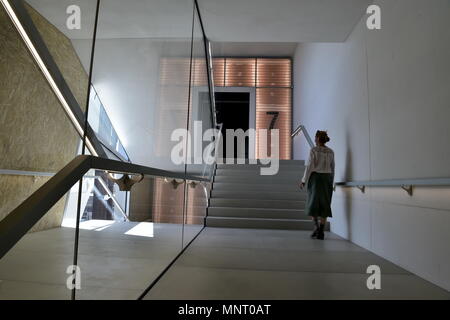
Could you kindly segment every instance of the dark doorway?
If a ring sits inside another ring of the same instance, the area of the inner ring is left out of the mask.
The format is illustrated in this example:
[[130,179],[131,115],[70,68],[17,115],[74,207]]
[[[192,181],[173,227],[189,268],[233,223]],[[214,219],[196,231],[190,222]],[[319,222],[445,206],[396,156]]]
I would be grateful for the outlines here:
[[[245,131],[249,130],[249,119],[250,97],[250,93],[240,92],[215,92],[217,119],[218,124],[222,123],[223,150],[226,157],[231,158],[232,156],[226,154],[226,129],[241,129]],[[245,141],[245,158],[248,159],[249,151],[248,153],[249,147],[248,136]],[[237,144],[235,140],[234,149],[234,158],[237,158]]]

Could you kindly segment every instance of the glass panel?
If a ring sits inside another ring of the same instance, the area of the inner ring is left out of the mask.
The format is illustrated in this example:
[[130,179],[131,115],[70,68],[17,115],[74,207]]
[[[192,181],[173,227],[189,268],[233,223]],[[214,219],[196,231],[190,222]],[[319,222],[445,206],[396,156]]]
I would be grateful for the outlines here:
[[183,246],[186,246],[198,233],[203,227],[207,209],[208,205],[209,194],[211,190],[211,183],[189,183],[186,189],[186,198],[184,230]]
[[211,109],[211,104],[209,90],[207,79],[208,79],[207,60],[205,54],[205,45],[203,39],[203,35],[197,13],[195,13],[194,28],[193,58],[191,75],[192,79],[190,103],[190,110],[189,125],[188,129],[191,135],[191,159],[188,160],[187,170],[186,174],[202,177],[209,177],[211,169],[211,165],[207,165],[204,160],[204,155],[203,151],[210,145],[210,141],[203,141],[204,133],[209,129],[213,128],[213,121]]
[[[187,143],[185,136],[185,130],[187,126],[188,116],[189,86],[190,58],[179,58],[161,57],[160,64],[160,83],[158,89],[158,103],[154,111],[154,128],[151,129],[156,133],[152,138],[153,152],[155,160],[151,162],[156,167],[178,172],[185,172],[185,164],[186,152],[180,152],[176,154],[177,159],[171,158],[171,153],[176,144],[186,149]],[[177,129],[176,142],[171,140],[172,134],[174,134]]]
[[206,61],[202,49],[204,50],[203,45],[203,41],[200,39],[194,39],[194,55],[192,63],[192,87],[198,87],[196,88],[202,87],[208,89],[208,79]]
[[[212,141],[204,139],[204,134],[213,127],[213,122],[209,89],[207,80],[208,76],[207,61],[203,36],[200,23],[197,13],[195,11],[194,27],[193,50],[193,58],[191,76],[191,90],[189,131],[192,139],[191,156],[186,167],[186,175],[210,178],[212,167],[212,163],[210,158],[206,159],[205,156],[212,154],[209,152],[205,153],[211,145]],[[203,227],[207,204],[207,195],[205,187],[202,184],[192,183],[185,187],[185,197],[186,195],[183,245],[188,244],[192,239]]]
[[[61,226],[65,206],[69,195],[66,195],[45,215],[38,222],[0,261],[0,300],[49,299],[67,300],[71,299],[71,288],[67,287],[67,280],[71,274],[67,272],[69,266],[73,265],[75,229]],[[30,181],[34,177],[25,177]]]
[[[100,170],[91,170],[84,176],[83,183],[83,191],[81,199],[81,211],[80,222],[99,219],[104,220],[112,220],[123,221],[128,219],[127,215],[128,199],[128,192],[120,191],[117,185],[109,179],[107,174]],[[71,189],[65,213],[63,223],[64,226],[76,227],[76,222],[78,198],[78,184]]]
[[[76,299],[136,299],[156,278],[181,250],[184,197],[184,184],[175,185],[161,178],[146,177],[141,181],[133,185],[130,192],[118,191],[115,184],[105,172],[97,170],[85,176],[84,194],[89,195],[83,202],[80,227],[78,261],[81,271],[83,284],[76,294]],[[125,197],[129,197],[129,210],[123,214],[126,209],[122,201]],[[105,194],[105,186],[114,192]],[[115,180],[123,175],[114,175]],[[139,176],[131,176],[138,180]]]
[[[87,102],[89,106],[88,120],[100,143],[95,149],[108,157],[205,178],[211,175],[212,165],[201,162],[187,165],[173,158],[174,146],[187,145],[187,141],[180,140],[180,132],[194,131],[196,122],[201,122],[200,137],[213,126],[204,40],[199,18],[195,17],[194,35],[195,41],[192,47],[192,26],[193,2],[179,2],[174,0],[128,1],[124,10],[124,1],[113,0],[103,3],[100,15],[92,84],[88,83],[88,75],[93,17],[96,1],[75,1],[30,1],[26,2],[26,11],[37,28],[38,35],[30,33],[36,39],[43,38],[39,45],[46,63],[54,59],[55,64],[44,78],[2,7],[0,13],[2,44],[1,57],[2,85],[0,90],[2,111],[1,154],[9,154],[1,159],[0,186],[2,194],[0,220],[80,152],[80,124]],[[76,291],[77,299],[136,299],[203,227],[211,184],[187,183],[182,181],[150,177],[139,179],[130,191],[123,190],[120,175],[112,175],[104,171],[92,169],[84,176],[80,195],[78,182],[0,262],[0,278],[5,279],[0,290],[0,298],[70,299],[72,292],[66,285],[68,276],[67,269],[78,259],[81,288]],[[69,5],[80,7],[85,13],[81,30],[66,30],[66,10]],[[199,146],[202,152],[211,142],[201,140]],[[79,239],[74,238],[78,221],[80,227]],[[167,19],[168,11],[170,17],[176,17],[176,23]],[[74,252],[75,240],[79,241],[78,251]],[[186,149],[181,159],[186,161]],[[86,102],[88,87],[91,94]]]
[[[32,39],[41,38],[44,45],[50,54],[50,57],[41,54],[45,64],[48,65],[48,58],[52,59],[56,66],[58,74],[51,74],[55,80],[61,77],[68,87],[68,96],[64,93],[64,89],[60,86],[60,82],[57,83],[65,96],[71,108],[76,109],[74,112],[80,114],[82,119],[82,113],[86,108],[89,83],[89,67],[90,55],[92,48],[94,25],[97,1],[73,0],[49,0],[45,1],[37,0],[25,0],[24,4],[28,13],[29,17],[38,31],[38,35],[34,35],[30,31],[29,35]],[[78,39],[83,39],[83,47],[80,47]],[[76,99],[72,103],[70,97],[71,96]],[[39,44],[35,46],[39,49]]]
[[213,61],[213,69],[214,85],[220,87],[224,86],[225,82],[225,59],[223,58],[214,58]]
[[225,61],[225,86],[238,87],[255,87],[255,82],[256,59],[241,58],[242,59],[232,58],[227,58]]
[[107,113],[105,108],[100,99],[94,87],[91,85],[88,119],[89,123],[96,134],[98,139],[104,148],[109,158],[118,159],[129,161],[129,157]]
[[[187,125],[193,5],[193,1],[159,0],[142,1],[138,0],[112,0],[102,2],[98,23],[98,27],[93,68],[93,84],[106,114],[101,116],[103,129],[100,128],[99,139],[104,139],[109,148],[122,156],[127,154],[132,163],[179,172],[185,172],[184,164],[172,160],[171,153],[173,148],[183,142],[175,129],[186,129]],[[92,126],[98,126],[98,116],[90,115],[89,120]],[[81,47],[89,46],[86,40],[77,40]],[[199,76],[199,84],[206,80]]]
[[257,87],[291,87],[291,59],[265,59],[257,58]]
[[[0,144],[0,220],[6,216],[15,208],[48,180],[50,176],[60,170],[76,156],[80,140],[77,133],[47,81],[37,66],[21,37],[16,30],[3,6],[0,6],[0,73]],[[39,25],[47,25],[58,38],[64,37],[41,17]],[[69,48],[61,49],[61,53],[74,54]],[[57,220],[48,227],[59,227]]]

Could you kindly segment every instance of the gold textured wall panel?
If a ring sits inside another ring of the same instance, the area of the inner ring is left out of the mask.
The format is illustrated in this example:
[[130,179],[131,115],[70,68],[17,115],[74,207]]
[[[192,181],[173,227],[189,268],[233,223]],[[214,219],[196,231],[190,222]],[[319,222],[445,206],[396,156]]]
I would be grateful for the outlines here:
[[[0,198],[0,220],[4,218],[7,214],[17,207],[23,200],[29,196],[31,192],[37,189],[49,180],[49,177],[18,176],[19,175],[0,175],[0,192],[2,196]],[[32,227],[31,232],[43,230],[61,226],[66,197],[65,195],[50,211],[36,224]]]
[[225,86],[234,87],[251,87],[255,86],[255,81],[256,73],[255,75],[256,67],[256,59],[242,58],[239,59],[235,58],[227,58],[225,61]]
[[194,58],[192,62],[192,86],[197,87],[207,87],[208,85],[208,77],[206,65],[206,62],[204,58]]
[[[12,24],[4,9],[0,6],[0,165],[0,169],[53,172],[57,172],[75,157],[79,137],[39,69],[35,64],[24,43]],[[85,105],[88,78],[69,40],[60,32],[35,11],[28,7],[31,16],[70,88],[83,109]],[[0,192],[1,196],[0,219],[4,218],[7,214],[30,195],[49,178],[43,177],[31,177],[8,175],[0,175]],[[64,199],[54,207],[33,230],[45,229],[60,226],[64,208]]]
[[291,130],[292,114],[291,98],[292,90],[289,88],[256,88],[256,127],[257,131],[256,138],[256,148],[258,157],[265,157],[260,154],[259,143],[259,138],[258,129],[268,129],[273,118],[273,115],[268,115],[267,112],[280,112],[274,128],[279,130],[279,159],[291,159]]
[[26,7],[32,19],[44,42],[47,47],[67,84],[82,110],[84,111],[86,106],[88,83],[88,76],[70,40],[36,11],[31,7],[27,5]]
[[[291,59],[285,58],[214,58],[213,62],[215,86],[244,87],[256,87],[256,129],[269,129],[273,115],[267,115],[267,112],[280,112],[274,128],[279,130],[279,159],[291,159],[291,152],[292,108],[292,64]],[[260,147],[260,137],[257,131],[256,137],[255,152],[257,158],[265,158]]]
[[272,59],[258,58],[257,61],[257,87],[291,87],[291,59]]
[[213,58],[213,72],[214,86],[224,87],[225,81],[224,83],[225,77],[225,59],[223,58]]

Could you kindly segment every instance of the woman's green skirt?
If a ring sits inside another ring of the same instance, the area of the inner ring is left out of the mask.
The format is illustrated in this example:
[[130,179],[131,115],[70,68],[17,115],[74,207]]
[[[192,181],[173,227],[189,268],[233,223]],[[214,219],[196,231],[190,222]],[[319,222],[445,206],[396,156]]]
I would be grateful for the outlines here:
[[309,178],[307,187],[308,195],[306,203],[306,212],[309,216],[316,217],[332,217],[331,207],[331,203],[333,190],[333,179],[332,174],[328,173],[321,173],[313,172]]

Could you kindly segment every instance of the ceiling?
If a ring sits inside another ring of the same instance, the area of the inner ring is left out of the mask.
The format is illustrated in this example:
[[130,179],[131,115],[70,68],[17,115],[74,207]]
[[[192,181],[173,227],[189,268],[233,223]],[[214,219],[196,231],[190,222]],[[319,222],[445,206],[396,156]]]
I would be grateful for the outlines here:
[[[191,34],[193,0],[101,0],[100,5],[97,38],[104,39],[133,38],[189,38]],[[97,0],[24,0],[28,3],[67,36],[71,39],[92,39]],[[81,10],[81,30],[69,30],[65,24],[69,16],[65,11],[69,5],[78,5]]]
[[[101,0],[96,57],[93,82],[118,133],[133,160],[143,164],[152,165],[152,147],[142,148],[142,137],[147,137],[146,143],[150,145],[153,141],[153,118],[156,113],[157,86],[158,57],[187,51],[188,57],[190,47],[184,41],[169,41],[176,39],[189,39],[191,35],[192,12],[193,12],[192,0]],[[207,35],[213,42],[213,53],[217,56],[293,56],[298,42],[339,42],[345,40],[364,13],[371,0],[198,0]],[[86,68],[89,60],[96,0],[25,0],[71,40]],[[81,30],[70,30],[66,27],[67,7],[74,4],[81,7]],[[194,32],[199,35],[198,24]],[[182,43],[179,48],[177,42]]]
[[344,42],[373,0],[225,0],[198,0],[208,37],[213,41],[254,42]]
[[246,43],[240,42],[212,42],[212,51],[214,56],[229,57],[259,57],[263,56],[270,57],[290,57],[294,56],[297,47],[297,43],[279,43],[257,42]]
[[[365,12],[366,7],[374,0],[198,0],[207,35],[213,42],[235,43],[239,42],[264,44],[273,43],[323,42],[340,42],[345,40]],[[98,38],[185,38],[190,36],[190,25],[192,14],[192,0],[102,0],[99,21]],[[95,0],[26,0],[39,12],[71,39],[88,39],[92,37],[92,30],[95,12]],[[66,8],[73,3],[81,7],[81,30],[68,30],[66,23],[67,17]]]

